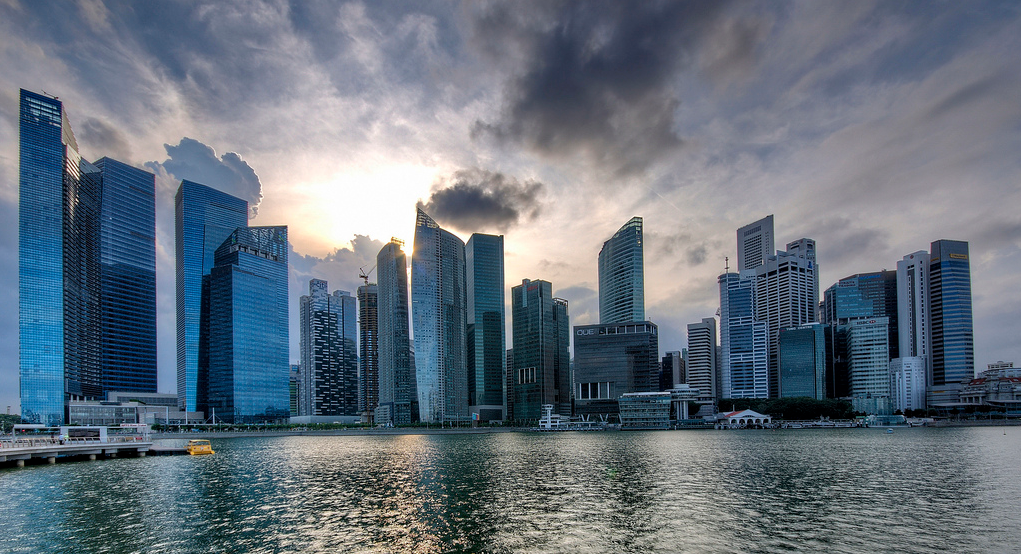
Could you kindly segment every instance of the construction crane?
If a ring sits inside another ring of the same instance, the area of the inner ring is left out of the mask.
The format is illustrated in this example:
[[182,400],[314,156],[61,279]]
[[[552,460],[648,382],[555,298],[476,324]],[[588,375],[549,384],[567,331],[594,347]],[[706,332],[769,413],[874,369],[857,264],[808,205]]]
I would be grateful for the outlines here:
[[369,275],[377,268],[375,263],[367,272],[361,267],[359,273],[359,278],[363,279],[366,286],[370,285],[369,284]]

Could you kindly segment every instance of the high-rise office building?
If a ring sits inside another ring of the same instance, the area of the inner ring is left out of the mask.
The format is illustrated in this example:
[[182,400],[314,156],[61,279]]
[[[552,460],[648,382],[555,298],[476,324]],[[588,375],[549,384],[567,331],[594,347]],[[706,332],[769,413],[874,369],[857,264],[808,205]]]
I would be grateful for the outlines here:
[[890,360],[890,384],[892,407],[893,411],[902,410],[900,411],[926,409],[926,363],[924,357],[901,357]]
[[569,416],[571,412],[569,358],[569,329],[567,325],[567,301],[553,297],[551,283],[547,281],[523,279],[522,284],[511,288],[514,364],[511,369],[513,374],[514,416],[519,420],[538,420],[541,415],[541,407],[545,404],[553,405],[555,413]]
[[688,342],[686,366],[687,383],[691,388],[698,389],[700,394],[700,400],[716,400],[718,392],[716,387],[717,357],[717,333],[716,320],[712,318],[703,318],[701,322],[687,325]]
[[208,403],[218,419],[236,423],[264,422],[289,417],[288,298],[287,226],[237,228],[214,252],[214,265],[209,277],[209,342]]
[[855,410],[873,414],[888,415],[892,413],[890,398],[890,371],[888,317],[877,317],[866,319],[857,319],[849,321],[847,337],[849,382],[852,405]]
[[827,396],[833,398],[847,397],[850,393],[847,362],[847,335],[848,324],[851,320],[876,317],[887,317],[890,322],[888,329],[891,356],[897,357],[899,352],[898,341],[898,283],[897,272],[884,270],[879,272],[863,273],[843,278],[826,290],[820,308],[821,322],[825,325],[826,355],[826,378]]
[[422,210],[418,208],[412,263],[411,287],[412,309],[416,363],[416,377],[420,417],[423,422],[461,422],[469,420],[466,351],[466,332],[465,255],[463,242],[453,234],[439,227],[437,223]]
[[769,368],[768,387],[770,397],[777,397],[779,392],[778,339],[780,329],[817,322],[819,295],[818,266],[815,262],[815,244],[813,240],[804,238],[787,244],[787,251],[779,251],[774,255],[767,256],[763,264],[755,267],[756,283],[755,321],[766,323],[768,335]]
[[781,329],[778,342],[779,374],[779,398],[810,397],[819,400],[825,399],[825,388],[824,383],[826,367],[825,359],[824,326],[817,323]]
[[102,201],[100,235],[102,326],[102,367],[104,391],[115,390],[157,393],[155,206],[155,175],[109,158],[103,158],[94,163],[102,174]]
[[929,312],[928,308],[929,272],[929,252],[918,251],[904,257],[897,265],[897,301],[898,323],[898,356],[929,358]]
[[367,283],[357,288],[359,341],[358,409],[362,416],[364,422],[374,422],[373,413],[379,401],[379,360],[378,289],[376,284]]
[[773,255],[775,251],[774,242],[774,216],[770,215],[762,219],[739,228],[737,232],[738,256],[738,272],[753,269],[764,263],[767,257]]
[[641,217],[633,217],[604,243],[598,258],[599,298],[600,322],[604,324],[645,321],[644,287],[643,221]]
[[769,394],[769,360],[767,323],[756,318],[756,281],[754,269],[740,273],[726,273],[719,276],[721,304],[720,313],[721,370],[720,375],[720,398],[767,398]]
[[107,389],[155,393],[154,175],[104,157],[95,165],[83,159],[62,103],[55,98],[20,90],[19,199],[19,358],[22,416],[24,422],[57,425],[65,423],[67,401],[99,399]]
[[204,185],[184,180],[176,193],[175,207],[177,365],[177,390],[181,408],[191,412],[200,410],[207,411],[209,339],[209,286],[208,277],[214,265],[214,252],[236,229],[246,227],[248,219],[248,202]]
[[328,292],[328,284],[325,280],[312,279],[309,284],[309,294],[301,296],[299,307],[302,394],[299,403],[299,416],[360,416],[358,406],[358,368],[356,348],[356,300],[346,291]]
[[[624,393],[641,392],[656,392],[658,388],[659,356],[658,327],[649,321],[627,322],[629,323],[588,325],[574,327],[574,385],[575,411],[576,415],[605,416],[619,412],[618,400]],[[521,367],[521,363],[515,361],[516,366]],[[518,354],[515,347],[515,359]]]
[[686,368],[686,361],[683,359],[681,351],[669,351],[664,353],[661,361],[658,390],[662,392],[672,389],[675,385],[687,383]]
[[938,386],[954,384],[974,378],[974,350],[971,283],[968,242],[943,239],[931,243],[929,266],[929,291],[931,362],[931,385]]
[[466,342],[469,408],[482,421],[503,420],[504,414],[505,332],[504,271],[504,239],[502,235],[497,236],[476,233],[471,236],[465,248],[465,261],[467,305]]
[[403,243],[394,238],[380,250],[377,257],[378,321],[379,336],[378,351],[379,377],[379,397],[373,421],[377,424],[407,424],[418,420],[417,390],[409,326],[409,300],[406,256],[402,249]]

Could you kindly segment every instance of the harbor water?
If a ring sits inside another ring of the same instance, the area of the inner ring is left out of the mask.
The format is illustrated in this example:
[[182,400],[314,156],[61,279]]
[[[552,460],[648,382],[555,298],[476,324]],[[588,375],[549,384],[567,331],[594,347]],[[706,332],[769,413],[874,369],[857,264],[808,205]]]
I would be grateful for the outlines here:
[[133,458],[0,469],[0,552],[415,552],[579,552],[583,553],[656,552],[1021,552],[1021,427],[1002,428],[878,429],[521,433],[465,435],[306,436],[212,439],[216,455]]

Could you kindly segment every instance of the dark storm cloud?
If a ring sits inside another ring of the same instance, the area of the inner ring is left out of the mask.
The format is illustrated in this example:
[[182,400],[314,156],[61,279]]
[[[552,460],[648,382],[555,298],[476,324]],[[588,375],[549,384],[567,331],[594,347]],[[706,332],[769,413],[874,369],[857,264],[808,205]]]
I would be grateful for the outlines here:
[[[490,137],[501,143],[521,145],[545,157],[557,158],[580,155],[621,175],[637,173],[678,151],[685,142],[675,130],[675,112],[680,104],[673,87],[681,70],[702,63],[708,74],[727,77],[752,65],[755,49],[765,34],[753,18],[730,24],[723,14],[724,4],[704,2],[570,3],[541,7],[554,12],[551,25],[548,18],[523,18],[504,13],[505,4],[476,18],[474,40],[481,43],[480,51],[499,61],[517,56],[525,61],[505,92],[505,106],[499,121],[475,121],[470,132],[474,139]],[[703,42],[709,43],[704,55],[700,50]]]
[[262,185],[253,168],[236,153],[228,152],[218,158],[213,148],[193,139],[184,137],[177,146],[164,145],[170,158],[161,163],[149,161],[145,166],[157,173],[160,166],[178,180],[185,179],[209,186],[248,201],[251,217],[258,215],[258,207],[262,197]]
[[533,220],[542,209],[540,198],[546,188],[542,183],[531,180],[523,182],[498,172],[493,172],[477,168],[471,168],[457,171],[448,178],[442,179],[435,184],[428,200],[417,204],[438,221],[463,231],[476,231],[490,229],[505,231],[523,220]]

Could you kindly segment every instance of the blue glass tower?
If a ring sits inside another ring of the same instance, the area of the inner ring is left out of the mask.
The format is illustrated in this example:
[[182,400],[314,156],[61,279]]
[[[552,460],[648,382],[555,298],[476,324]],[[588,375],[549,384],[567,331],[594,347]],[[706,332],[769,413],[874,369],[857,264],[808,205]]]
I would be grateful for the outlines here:
[[504,240],[502,235],[472,234],[465,248],[467,307],[467,359],[469,406],[473,414],[478,413],[481,421],[503,420],[503,384],[505,368]]
[[606,324],[645,320],[644,295],[643,221],[641,217],[633,217],[602,245],[598,259],[599,293],[599,311],[600,323]]
[[412,317],[413,321],[417,388],[421,421],[426,422],[456,422],[469,420],[465,332],[466,316],[464,243],[453,234],[440,228],[432,218],[419,208],[417,214],[415,240],[412,261]]
[[931,384],[937,386],[954,383],[974,377],[974,349],[969,245],[966,241],[939,240],[931,243],[929,270],[929,302],[931,326]]
[[177,349],[177,387],[180,406],[188,411],[205,410],[205,398],[208,364],[208,290],[204,293],[204,276],[208,276],[214,264],[214,252],[238,228],[247,226],[248,204],[243,200],[204,185],[184,180],[175,196]]
[[157,393],[155,212],[155,175],[109,158],[102,158],[94,164],[102,171],[101,251],[102,343],[102,368],[104,390]]
[[378,305],[378,328],[379,332],[378,353],[378,404],[375,409],[374,420],[376,424],[406,424],[418,420],[417,390],[411,346],[409,323],[408,285],[406,256],[399,241],[393,239],[377,254]]
[[209,408],[215,411],[217,418],[236,423],[251,423],[269,421],[289,416],[288,295],[287,226],[237,228],[215,251],[215,264],[209,277]]
[[720,332],[721,340],[721,398],[767,398],[769,394],[768,338],[767,323],[755,320],[756,304],[754,269],[742,274],[726,273],[719,277],[721,304]]

